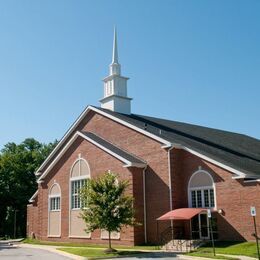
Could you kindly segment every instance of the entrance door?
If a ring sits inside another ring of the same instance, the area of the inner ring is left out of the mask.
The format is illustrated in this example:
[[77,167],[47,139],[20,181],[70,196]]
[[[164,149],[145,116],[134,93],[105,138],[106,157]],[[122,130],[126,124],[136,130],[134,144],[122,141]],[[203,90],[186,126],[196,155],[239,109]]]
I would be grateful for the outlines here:
[[208,217],[206,213],[202,213],[198,215],[199,222],[200,238],[201,239],[209,239],[209,224]]

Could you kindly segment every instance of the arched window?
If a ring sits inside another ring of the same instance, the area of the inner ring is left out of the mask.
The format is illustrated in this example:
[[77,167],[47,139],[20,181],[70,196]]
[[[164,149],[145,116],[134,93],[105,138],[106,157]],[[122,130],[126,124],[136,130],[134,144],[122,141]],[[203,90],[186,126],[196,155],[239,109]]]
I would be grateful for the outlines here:
[[83,207],[82,202],[80,198],[80,190],[84,185],[86,182],[90,177],[90,169],[88,164],[86,160],[80,157],[82,156],[80,154],[79,157],[74,163],[71,168],[70,177],[70,202],[69,225],[69,237],[80,238],[90,238],[91,236],[91,232],[86,233],[85,228],[86,230],[86,224],[85,222],[80,216],[82,205]]
[[215,208],[215,188],[214,181],[212,177],[208,172],[201,170],[199,170],[192,175],[189,181],[188,187],[189,197],[189,206],[195,208]]
[[61,233],[61,191],[60,187],[58,183],[54,182],[54,184],[50,187],[49,192],[49,203],[48,226],[48,236],[53,237],[60,237]]
[[55,182],[51,188],[50,187],[49,196],[49,210],[52,211],[60,211],[61,207],[60,198],[61,200],[61,194],[59,185],[56,183]]
[[73,165],[71,171],[71,179],[70,177],[71,183],[71,209],[79,209],[82,207],[82,203],[80,197],[80,190],[84,185],[85,184],[87,179],[90,178],[90,171],[88,163],[84,160],[85,159],[79,158]]

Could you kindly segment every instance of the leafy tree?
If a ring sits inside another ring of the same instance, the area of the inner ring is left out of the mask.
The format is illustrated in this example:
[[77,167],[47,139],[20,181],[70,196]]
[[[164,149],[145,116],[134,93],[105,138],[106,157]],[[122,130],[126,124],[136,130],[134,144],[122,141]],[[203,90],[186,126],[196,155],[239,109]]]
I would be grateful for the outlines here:
[[82,205],[86,205],[82,208],[82,212],[81,216],[86,223],[86,231],[91,232],[97,229],[102,229],[108,231],[109,237],[109,247],[105,252],[111,252],[115,251],[111,246],[111,232],[119,232],[122,228],[124,226],[128,225],[133,226],[135,223],[133,205],[133,197],[125,194],[125,192],[128,186],[129,185],[127,181],[118,181],[116,174],[108,172],[107,171],[104,175],[96,179],[88,180],[83,188],[81,192]]
[[0,154],[0,196],[1,200],[0,207],[0,236],[14,236],[14,218],[17,217],[16,234],[19,236],[24,236],[26,232],[26,206],[30,198],[37,188],[36,178],[34,173],[58,142],[47,144],[41,143],[32,138],[29,138],[24,140],[21,144],[7,143],[1,151]]

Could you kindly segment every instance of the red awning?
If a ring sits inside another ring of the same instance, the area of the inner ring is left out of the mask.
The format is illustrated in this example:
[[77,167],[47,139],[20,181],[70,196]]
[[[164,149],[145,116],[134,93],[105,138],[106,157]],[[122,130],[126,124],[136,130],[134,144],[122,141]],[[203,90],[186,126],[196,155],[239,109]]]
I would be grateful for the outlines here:
[[170,211],[158,218],[156,219],[161,221],[166,220],[189,220],[193,217],[203,212],[207,212],[207,209],[201,208],[181,208],[177,209]]

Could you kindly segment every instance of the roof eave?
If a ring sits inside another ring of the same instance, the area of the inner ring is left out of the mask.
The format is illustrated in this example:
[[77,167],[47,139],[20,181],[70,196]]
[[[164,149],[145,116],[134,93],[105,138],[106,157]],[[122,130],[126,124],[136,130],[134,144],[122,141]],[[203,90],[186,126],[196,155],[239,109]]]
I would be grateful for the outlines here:
[[89,111],[93,111],[100,114],[112,119],[122,124],[142,133],[147,136],[161,143],[166,146],[171,146],[171,143],[168,141],[153,134],[149,133],[149,132],[138,127],[132,125],[118,118],[96,108],[92,106],[87,106],[85,109],[65,134],[60,141],[49,155],[42,164],[36,171],[35,175],[38,176],[42,175],[43,173],[42,171],[52,157],[57,151],[65,141],[67,138],[73,131],[81,121],[88,113]]
[[72,132],[75,128],[81,121],[82,118],[91,110],[91,106],[87,106],[85,109],[76,120],[65,134],[53,150],[44,161],[36,171],[35,175],[37,176],[42,175],[43,172],[41,172],[43,168],[44,168],[51,158],[60,147],[65,141],[66,139]]
[[126,164],[122,167],[128,168],[133,167],[140,168],[144,168],[148,165],[145,163],[132,163],[130,162]]
[[38,189],[29,200],[29,203],[33,203],[34,202],[36,197],[37,197],[38,193]]
[[55,165],[61,157],[67,150],[70,146],[75,140],[79,136],[91,143],[97,147],[108,153],[112,156],[123,162],[125,164],[124,167],[132,167],[143,168],[147,165],[146,164],[145,162],[141,163],[132,162],[125,158],[119,155],[105,147],[98,143],[94,140],[87,136],[83,133],[79,131],[77,131],[72,137],[69,141],[56,157],[48,167],[42,174],[38,180],[37,183],[41,183],[44,181],[43,180],[50,171]]

